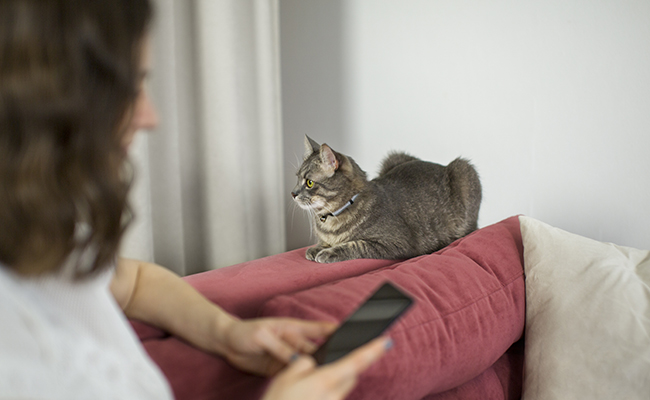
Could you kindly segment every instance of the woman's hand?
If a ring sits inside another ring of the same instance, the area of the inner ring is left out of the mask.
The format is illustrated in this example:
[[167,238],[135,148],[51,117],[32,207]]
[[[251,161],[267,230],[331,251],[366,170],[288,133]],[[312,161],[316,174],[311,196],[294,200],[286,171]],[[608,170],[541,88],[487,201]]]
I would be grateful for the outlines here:
[[245,371],[267,376],[273,375],[289,363],[293,356],[300,353],[312,354],[317,348],[312,340],[325,339],[336,327],[336,323],[307,321],[286,318],[262,318],[264,319],[240,320],[233,320],[231,324],[225,328],[219,340],[221,345],[220,353],[234,366]]
[[384,354],[387,349],[391,347],[392,343],[389,338],[378,338],[363,346],[346,356],[334,362],[318,368],[315,362],[311,357],[304,356],[299,358],[288,366],[286,370],[279,374],[272,383],[262,400],[336,400],[343,399],[355,386],[359,374],[365,370],[373,363]]

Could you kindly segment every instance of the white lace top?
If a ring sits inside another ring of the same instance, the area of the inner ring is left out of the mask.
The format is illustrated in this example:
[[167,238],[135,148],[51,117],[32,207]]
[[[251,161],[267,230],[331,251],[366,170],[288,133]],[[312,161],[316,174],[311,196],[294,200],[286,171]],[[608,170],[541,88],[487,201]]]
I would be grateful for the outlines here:
[[34,279],[25,279],[0,265],[0,399],[84,399],[172,399],[173,395],[163,375],[158,368],[149,358],[109,290],[109,285],[113,275],[113,269],[87,281],[73,283],[62,274]]

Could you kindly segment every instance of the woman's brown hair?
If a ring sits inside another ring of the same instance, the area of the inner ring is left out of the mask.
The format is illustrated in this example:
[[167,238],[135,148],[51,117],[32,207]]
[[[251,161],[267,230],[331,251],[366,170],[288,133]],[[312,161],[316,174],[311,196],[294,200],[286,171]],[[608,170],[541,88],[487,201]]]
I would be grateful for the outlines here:
[[72,254],[85,255],[77,259],[76,276],[83,276],[108,266],[116,255],[121,237],[130,219],[127,195],[130,183],[125,154],[121,146],[121,130],[136,97],[142,45],[151,16],[149,0],[1,0],[0,5],[0,263],[23,274],[35,274],[58,270]]

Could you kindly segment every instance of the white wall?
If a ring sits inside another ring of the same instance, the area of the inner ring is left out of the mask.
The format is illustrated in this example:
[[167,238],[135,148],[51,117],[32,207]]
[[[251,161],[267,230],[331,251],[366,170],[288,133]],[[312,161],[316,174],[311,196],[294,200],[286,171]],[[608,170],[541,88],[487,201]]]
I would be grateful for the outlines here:
[[[650,248],[650,142],[650,2],[627,0],[533,0],[529,1],[481,0],[281,0],[281,30],[285,155],[295,164],[294,154],[302,154],[302,134],[307,133],[349,155],[374,177],[382,157],[391,149],[401,149],[430,161],[446,164],[458,155],[472,159],[482,178],[484,194],[479,223],[482,227],[518,213],[526,214],[575,233],[628,246]],[[289,247],[310,244],[302,211],[297,209],[287,224]],[[287,167],[287,193],[295,182],[291,167]]]

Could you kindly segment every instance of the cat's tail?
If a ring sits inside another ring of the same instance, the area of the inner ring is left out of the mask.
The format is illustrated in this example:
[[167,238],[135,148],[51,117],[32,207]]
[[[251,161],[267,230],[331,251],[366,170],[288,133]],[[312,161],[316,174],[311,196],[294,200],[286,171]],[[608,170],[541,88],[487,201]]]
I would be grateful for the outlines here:
[[465,234],[477,229],[477,223],[478,215],[482,198],[482,189],[479,176],[475,168],[468,160],[461,158],[457,158],[450,163],[447,167],[450,179],[450,188],[452,192],[452,197],[460,200],[459,206],[461,207],[460,212],[464,217],[463,230],[465,230]]
[[412,161],[419,160],[419,159],[408,154],[403,152],[392,152],[383,160],[378,176],[382,176],[389,172],[393,168],[401,164]]

